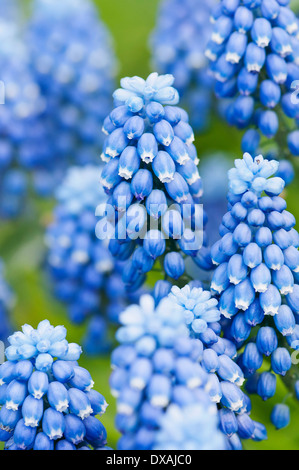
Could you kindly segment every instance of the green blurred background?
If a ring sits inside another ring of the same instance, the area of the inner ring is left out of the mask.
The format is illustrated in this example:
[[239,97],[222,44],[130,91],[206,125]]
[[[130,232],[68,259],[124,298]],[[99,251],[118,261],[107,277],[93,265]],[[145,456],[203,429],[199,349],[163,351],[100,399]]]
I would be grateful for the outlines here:
[[[15,326],[19,327],[26,322],[36,326],[41,319],[48,318],[54,325],[63,324],[68,328],[68,340],[79,342],[85,328],[76,328],[68,322],[64,307],[55,301],[41,268],[44,257],[43,228],[51,216],[51,203],[46,204],[37,202],[37,208],[32,213],[29,220],[1,225],[0,242],[0,252],[6,263],[7,269],[7,278],[16,293],[16,303],[13,314]],[[137,75],[145,77],[151,72],[148,39],[154,27],[159,0],[95,0],[100,12],[114,39],[115,48],[119,63],[118,77]],[[252,417],[264,423],[268,430],[268,440],[262,443],[244,442],[244,448],[261,450],[265,449],[294,450],[299,449],[299,405],[291,398],[287,400],[292,412],[292,423],[287,429],[276,432],[268,420],[273,406],[273,400],[264,403],[260,398],[255,398],[253,404]],[[196,142],[199,156],[219,151],[227,151],[233,158],[240,157],[240,133],[214,117],[210,130],[204,135],[198,136]],[[91,372],[95,383],[95,388],[103,394],[110,405],[102,421],[107,428],[109,445],[115,449],[118,436],[114,426],[115,400],[111,397],[108,383],[110,372],[109,357],[98,359],[85,358],[84,353],[80,364]],[[299,219],[299,210],[298,165],[296,164],[298,177],[286,194],[289,209]],[[280,383],[278,397],[274,398],[282,401],[286,394],[285,386]]]

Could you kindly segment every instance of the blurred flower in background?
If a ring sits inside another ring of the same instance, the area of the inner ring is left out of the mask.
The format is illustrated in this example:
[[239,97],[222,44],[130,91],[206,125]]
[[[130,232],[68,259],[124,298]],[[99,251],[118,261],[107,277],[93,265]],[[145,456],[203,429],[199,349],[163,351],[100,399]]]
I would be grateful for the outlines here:
[[152,52],[153,67],[161,74],[172,74],[175,78],[175,85],[181,96],[183,106],[187,108],[192,126],[197,131],[203,131],[209,123],[212,104],[212,79],[208,72],[208,61],[205,55],[205,49],[211,34],[212,28],[210,21],[211,11],[216,2],[212,0],[162,0],[158,14],[157,24],[150,41]]

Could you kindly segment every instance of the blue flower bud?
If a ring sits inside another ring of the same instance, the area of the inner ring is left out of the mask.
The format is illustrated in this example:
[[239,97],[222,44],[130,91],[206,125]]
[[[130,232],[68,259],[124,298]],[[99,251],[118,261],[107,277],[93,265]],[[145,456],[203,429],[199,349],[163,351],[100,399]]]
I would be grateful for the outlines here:
[[213,277],[213,279],[211,285],[211,289],[219,294],[220,294],[228,288],[231,281],[228,277],[228,264],[226,263],[222,263],[224,264],[219,265],[215,271]]
[[173,160],[168,153],[163,151],[159,151],[156,157],[153,162],[152,167],[155,174],[162,183],[169,183],[174,180],[175,170],[175,164]]
[[[129,146],[123,151],[119,159],[118,176],[119,174],[120,180],[123,178],[127,180],[132,178],[139,169],[140,165],[140,158],[135,147]],[[109,165],[110,161],[104,168],[103,174],[105,170]],[[117,181],[116,183],[121,182]],[[115,184],[112,185],[115,186]]]
[[248,72],[259,73],[264,65],[266,60],[266,56],[265,49],[262,48],[253,43],[249,43],[246,50],[245,57],[245,64],[248,71]]
[[126,210],[130,205],[133,199],[133,195],[131,191],[131,186],[128,182],[123,181],[118,185],[116,186],[113,192],[112,198],[112,202],[117,211],[121,212],[125,212]]
[[183,143],[181,139],[175,136],[170,145],[169,146],[168,152],[175,162],[180,165],[185,165],[185,163],[191,160],[189,155],[187,146]]
[[205,349],[203,352],[202,366],[206,369],[207,372],[212,373],[216,372],[219,368],[220,364],[217,353],[211,349]]
[[279,56],[276,54],[268,54],[266,60],[266,69],[268,77],[273,81],[278,84],[283,84],[286,82],[288,73],[287,72],[287,65],[284,59]]
[[269,245],[264,251],[264,257],[265,263],[268,267],[270,269],[276,271],[280,270],[281,268],[284,264],[284,255],[281,249],[276,245]]
[[168,404],[170,400],[171,390],[171,383],[169,378],[165,376],[158,375],[154,375],[151,380],[149,384],[147,392],[148,398],[150,402],[153,406],[161,408],[165,408]]
[[236,315],[233,320],[230,331],[231,335],[236,342],[240,343],[246,340],[249,336],[251,332],[251,328],[246,322],[243,313],[239,313],[241,314]]
[[283,250],[287,250],[292,244],[292,237],[290,234],[290,233],[283,229],[281,229],[274,232],[273,237],[274,243],[280,247],[282,251]]
[[154,259],[155,259],[165,253],[166,245],[165,240],[163,234],[158,230],[150,230],[146,235],[144,241],[143,247],[147,254]]
[[258,123],[259,129],[260,129],[263,135],[264,135],[269,139],[273,138],[276,134],[278,130],[279,126],[279,121],[277,115],[274,111],[263,111],[259,114]]
[[219,304],[219,309],[222,315],[225,317],[230,319],[233,316],[237,314],[238,310],[235,304],[235,286],[231,286],[223,292],[220,299]]
[[209,374],[208,385],[208,393],[212,402],[216,403],[220,403],[222,397],[222,393],[221,384],[216,374],[212,373],[213,374]]
[[47,393],[49,384],[48,377],[46,373],[38,371],[34,371],[28,382],[28,390],[31,395],[36,399],[40,399]]
[[3,406],[0,411],[0,429],[6,432],[12,432],[21,418],[21,410],[13,411],[14,410],[9,410],[4,406]]
[[225,355],[221,355],[220,354],[219,359],[220,366],[217,372],[219,376],[223,380],[229,381],[230,382],[235,383],[240,386],[242,386],[244,382],[244,376],[242,371],[238,365],[231,359],[227,356]]
[[247,37],[245,34],[234,31],[230,36],[226,46],[226,60],[234,64],[238,64],[243,56],[246,50],[247,44]]
[[262,14],[266,19],[273,20],[277,18],[279,14],[280,10],[280,7],[279,2],[278,4],[276,0],[263,0],[261,6],[261,10]]
[[275,351],[278,345],[278,340],[274,329],[270,327],[263,327],[261,328],[260,328],[257,334],[256,344],[258,348],[261,353],[268,357],[269,356]]
[[50,406],[57,411],[62,412],[68,411],[69,403],[67,390],[63,384],[59,382],[51,382],[49,385],[47,396]]
[[279,103],[281,96],[281,92],[280,88],[277,84],[270,80],[265,80],[261,83],[260,90],[260,100],[263,105],[268,108],[273,108]]
[[273,274],[273,281],[275,285],[279,290],[282,296],[283,295],[287,295],[293,292],[294,288],[294,278],[292,273],[290,269],[285,265],[283,265],[281,269],[278,271],[274,271]]
[[293,131],[288,135],[287,140],[289,149],[292,155],[297,156],[299,155],[299,131]]
[[141,138],[144,132],[144,120],[139,116],[133,116],[128,119],[125,124],[123,128],[124,133],[128,140],[136,140]]
[[57,442],[55,450],[58,451],[72,451],[76,450],[76,447],[68,441],[63,439]]
[[271,23],[267,20],[264,18],[255,18],[253,26],[251,30],[251,35],[253,40],[259,47],[264,48],[268,46],[271,40],[272,36],[272,30]]
[[123,131],[123,128],[119,128],[115,130],[108,136],[104,151],[105,155],[114,158],[119,155],[121,154],[128,144],[128,140]]
[[287,295],[287,300],[288,304],[294,313],[299,314],[299,288],[298,284],[295,284],[294,287],[293,292]]
[[252,12],[247,8],[243,6],[239,6],[235,11],[234,20],[234,25],[237,30],[241,33],[245,33],[250,30],[253,24],[254,17],[253,16]]
[[189,194],[189,190],[188,185],[182,176],[177,172],[175,172],[172,181],[168,182],[165,183],[165,187],[167,192],[172,199],[178,203],[181,203],[186,202]]
[[30,395],[28,396],[27,396],[22,406],[22,414],[24,421],[25,426],[34,427],[38,427],[39,424],[42,418],[44,409],[43,400],[41,399],[36,399]]
[[271,416],[271,420],[272,424],[277,428],[275,429],[281,429],[288,426],[290,422],[290,410],[288,406],[283,404],[277,404],[279,405],[275,405],[272,411]]
[[174,131],[172,127],[169,123],[169,122],[165,120],[161,120],[155,124],[153,129],[154,135],[155,136],[158,143],[167,147],[170,145],[174,138]]
[[158,153],[158,145],[156,140],[153,134],[148,133],[144,133],[141,137],[138,142],[137,148],[139,156],[140,156],[141,160],[145,162],[145,163],[149,163],[153,162]]
[[151,123],[155,123],[159,121],[164,118],[165,114],[164,108],[160,103],[156,102],[150,102],[146,107],[145,111],[147,116]]
[[42,424],[42,428],[44,433],[48,436],[50,440],[55,440],[60,439],[63,435],[65,428],[65,422],[63,414],[49,407],[44,413]]
[[21,361],[17,363],[15,367],[15,379],[19,381],[28,381],[31,375],[33,370],[33,366],[31,362],[29,361]]
[[156,306],[158,305],[163,298],[167,297],[171,290],[172,286],[170,282],[161,280],[156,282],[153,293],[153,298],[154,296]]
[[[251,129],[247,130],[242,139],[242,150],[243,152],[247,152],[251,154],[255,154],[256,153],[259,146],[260,140],[260,135],[258,131],[254,129]],[[238,208],[234,208],[235,212]]]
[[249,125],[253,116],[254,110],[254,101],[252,97],[248,96],[244,96],[240,95],[236,99],[233,105],[233,108],[235,124],[236,125],[240,128],[243,128]]
[[146,387],[150,380],[152,375],[153,370],[151,363],[148,359],[144,358],[140,358],[133,364],[130,371],[129,380],[130,385],[133,389],[142,390]]
[[186,122],[185,122],[181,120],[174,128],[174,134],[179,138],[188,146],[189,146],[193,143],[195,139],[192,127]]
[[246,311],[253,302],[255,298],[255,292],[249,279],[246,279],[243,281],[235,287],[235,304],[237,309],[241,310]]
[[277,348],[273,353],[271,357],[271,363],[273,371],[277,374],[284,376],[288,370],[292,367],[292,363],[290,355],[287,349],[283,348]]
[[85,423],[81,419],[76,416],[70,414],[65,416],[65,424],[64,437],[70,442],[74,445],[77,445],[83,441],[85,437],[86,431],[84,424]]
[[67,382],[73,377],[74,373],[74,369],[71,363],[65,362],[66,361],[61,361],[57,360],[59,361],[55,361],[52,368],[53,374],[56,380],[62,383],[66,383]]
[[214,25],[211,40],[212,38],[212,41],[218,44],[222,44],[230,35],[232,31],[233,27],[233,22],[230,17],[229,19],[228,17],[223,15],[218,18]]
[[260,305],[259,299],[256,299],[250,306],[248,310],[244,313],[244,317],[246,322],[249,326],[253,327],[259,324],[261,324],[264,318],[264,313]]
[[49,451],[54,450],[54,442],[49,439],[43,432],[39,432],[36,436],[34,443],[33,450],[42,451]]
[[285,57],[289,56],[293,51],[289,35],[285,30],[279,27],[274,27],[272,30],[272,36],[271,43],[270,45],[273,52],[284,58]]
[[219,410],[220,420],[220,424],[222,432],[226,434],[229,437],[238,432],[238,423],[235,414],[231,411],[227,409],[223,408]]
[[256,292],[262,293],[267,291],[271,282],[271,273],[270,271],[265,264],[262,263],[251,271],[250,278],[252,284]]
[[292,334],[293,334],[296,325],[295,318],[291,309],[286,305],[282,305],[279,309],[279,310],[278,314],[274,317],[275,324],[277,328],[283,336],[288,336]]
[[14,381],[10,382],[6,390],[6,408],[9,410],[17,411],[19,408],[23,403],[26,397],[27,393],[27,384],[16,380],[12,380]]
[[255,429],[255,425],[251,418],[250,418],[248,414],[242,414],[238,416],[237,417],[239,436],[244,439],[248,439],[253,438]]
[[0,386],[4,385],[2,384],[7,384],[11,382],[15,377],[15,367],[16,367],[14,363],[9,361],[7,361],[0,365]]
[[227,275],[229,278],[230,283],[237,285],[238,284],[246,279],[248,270],[246,265],[244,263],[242,255],[236,254],[230,258],[227,268]]
[[85,437],[86,441],[95,447],[99,448],[104,446],[106,443],[107,438],[107,434],[105,429],[103,425],[99,420],[92,416],[90,416],[84,420],[84,425],[86,430],[86,434]]
[[244,395],[242,391],[241,391],[239,387],[232,383],[224,381],[225,382],[221,382],[221,388],[222,394],[221,403],[230,410],[236,412],[237,412],[243,407],[244,401]]
[[251,243],[245,247],[243,254],[243,260],[246,266],[247,266],[252,269],[256,267],[262,263],[262,251],[260,247],[255,243]]
[[146,201],[146,207],[148,214],[152,217],[157,220],[163,215],[164,215],[167,209],[167,200],[164,192],[160,190],[153,190],[147,198]]
[[255,240],[258,245],[262,248],[263,248],[272,244],[273,239],[272,234],[269,228],[267,227],[262,227],[256,232],[255,236]]
[[267,291],[260,294],[260,302],[261,306],[264,311],[265,315],[269,315],[274,316],[278,314],[279,307],[281,306],[282,301],[281,296],[278,290],[274,285],[270,285],[267,290]]
[[89,390],[91,391],[86,392],[86,394],[90,402],[91,406],[93,410],[93,415],[100,415],[100,416],[104,414],[108,406],[108,405],[104,397],[98,392],[94,390]]
[[71,386],[83,391],[88,391],[93,388],[94,383],[89,372],[85,369],[81,367],[77,366],[75,366],[73,370],[74,370],[74,375],[71,379],[69,383]]
[[243,224],[245,223],[240,223],[236,228],[233,234],[234,241],[240,246],[243,247],[247,246],[251,241],[252,237],[251,231],[247,224]]
[[146,170],[141,169],[137,171],[132,180],[131,186],[131,190],[137,200],[142,200],[148,196],[151,192],[153,188],[153,178],[151,173],[147,170]]
[[258,382],[257,394],[264,400],[267,400],[275,395],[276,389],[276,385],[277,381],[276,377],[273,373],[267,372],[263,372],[260,376]]

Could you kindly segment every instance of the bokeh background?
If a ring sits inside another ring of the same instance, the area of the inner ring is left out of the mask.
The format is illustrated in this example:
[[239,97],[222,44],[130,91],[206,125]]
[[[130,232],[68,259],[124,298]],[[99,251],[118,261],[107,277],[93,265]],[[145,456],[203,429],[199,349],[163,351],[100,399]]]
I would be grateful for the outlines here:
[[[13,310],[13,323],[17,329],[25,322],[36,326],[41,319],[48,318],[53,325],[64,324],[68,329],[68,341],[80,342],[84,329],[75,327],[68,322],[64,307],[54,299],[42,269],[45,254],[44,237],[44,228],[51,218],[52,203],[36,201],[36,209],[32,214],[30,219],[2,224],[0,231],[0,253],[6,264],[6,276],[16,295],[16,304]],[[118,77],[138,75],[145,77],[151,72],[149,43],[149,37],[155,25],[159,0],[94,0],[101,13],[101,17],[108,27],[113,37],[118,63]],[[291,408],[292,416],[291,426],[281,431],[275,431],[269,419],[273,404],[271,399],[265,403],[258,397],[253,399],[253,419],[263,422],[268,427],[268,440],[261,443],[245,442],[245,449],[265,450],[263,449],[299,450],[299,404],[290,397],[287,402]],[[200,159],[221,151],[228,154],[231,159],[240,157],[241,133],[230,127],[214,115],[210,127],[203,135],[198,135],[195,142]],[[83,355],[80,364],[89,370],[95,382],[95,388],[105,396],[109,406],[102,420],[107,429],[109,445],[115,449],[118,435],[114,425],[115,401],[109,391],[110,362],[108,356],[103,358],[88,358]],[[299,219],[299,163],[295,161],[296,179],[286,193],[289,210]],[[280,384],[278,399],[283,400],[287,390]],[[299,1],[295,1],[294,5],[299,11]]]

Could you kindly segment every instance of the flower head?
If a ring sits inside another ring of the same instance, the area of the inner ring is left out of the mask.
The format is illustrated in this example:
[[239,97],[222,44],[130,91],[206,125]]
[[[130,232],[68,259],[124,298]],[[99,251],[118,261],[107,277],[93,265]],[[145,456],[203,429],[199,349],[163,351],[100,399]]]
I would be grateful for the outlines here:
[[5,442],[5,448],[11,450],[59,450],[96,449],[105,447],[107,435],[104,426],[94,417],[105,412],[107,404],[103,396],[92,389],[94,384],[88,371],[77,364],[82,351],[79,345],[66,341],[66,329],[62,326],[53,327],[48,320],[43,320],[36,329],[28,325],[24,325],[21,332],[14,333],[8,340],[10,345],[6,350],[7,361],[0,366],[0,440]]
[[185,266],[181,251],[194,257],[196,263],[211,267],[209,256],[204,247],[202,256],[197,256],[203,244],[203,229],[205,218],[200,204],[202,193],[202,184],[197,167],[197,154],[193,144],[194,136],[192,129],[188,122],[188,115],[184,110],[173,105],[178,99],[178,94],[172,86],[174,78],[170,75],[160,76],[153,72],[146,81],[138,77],[126,78],[121,81],[122,88],[115,92],[114,97],[116,106],[104,122],[103,131],[108,135],[103,148],[102,159],[106,164],[102,172],[101,181],[109,197],[109,217],[105,217],[112,228],[110,250],[115,256],[127,261],[123,278],[128,290],[134,291],[144,283],[146,273],[150,271],[157,259],[161,260],[168,276],[177,279],[184,274]]
[[[219,308],[222,315],[227,318],[224,331],[226,337],[234,341],[238,349],[243,347],[244,351],[240,356],[238,362],[248,380],[248,384],[255,383],[252,389],[264,399],[274,397],[276,388],[276,375],[283,376],[289,373],[292,366],[290,351],[297,349],[299,302],[298,304],[299,236],[295,228],[296,221],[293,215],[287,211],[287,205],[284,199],[278,195],[285,185],[280,178],[269,178],[277,169],[277,164],[258,157],[254,160],[246,153],[243,160],[236,160],[236,167],[229,172],[230,186],[228,212],[224,215],[220,229],[221,239],[212,247],[211,254],[214,263],[218,266],[213,276],[212,289],[220,297]],[[261,372],[265,356],[271,359],[271,372]],[[251,336],[252,328],[256,328],[255,335]]]

